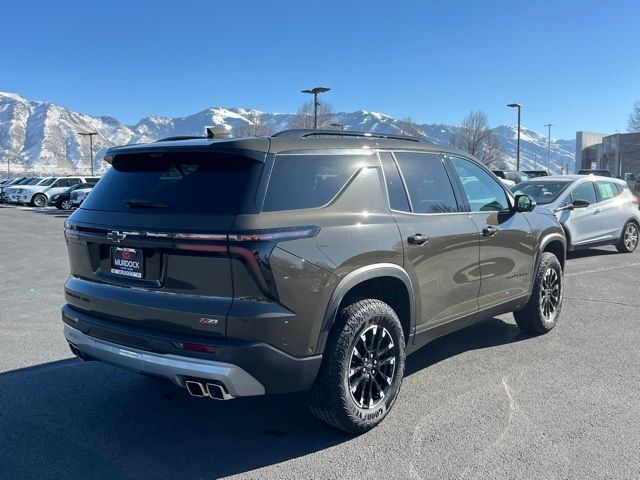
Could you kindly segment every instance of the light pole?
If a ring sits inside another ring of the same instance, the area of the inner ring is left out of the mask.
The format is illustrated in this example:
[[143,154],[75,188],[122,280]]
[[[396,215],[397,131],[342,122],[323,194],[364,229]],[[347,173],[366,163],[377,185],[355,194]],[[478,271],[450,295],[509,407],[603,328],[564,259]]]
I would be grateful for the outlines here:
[[94,135],[97,135],[97,132],[89,132],[85,133],[81,132],[78,132],[78,134],[84,136],[88,136],[90,141],[90,149],[91,169],[91,176],[95,175],[94,174],[93,155],[93,144],[92,139]]
[[517,108],[517,120],[518,124],[517,131],[517,153],[516,170],[519,171],[520,169],[520,148],[521,126],[521,109],[523,105],[519,103],[511,103],[506,106],[513,108]]
[[306,90],[302,90],[301,93],[306,93],[314,95],[314,129],[317,129],[317,111],[319,104],[318,98],[318,94],[326,92],[330,90],[330,88],[322,87],[314,87],[316,88]]
[[550,156],[551,136],[551,127],[555,125],[556,124],[550,123],[549,124],[545,124],[546,127],[548,127],[548,149],[547,168],[548,173],[550,170]]
[[339,123],[331,123],[328,125],[341,129],[339,130],[344,131],[344,125],[343,125]]

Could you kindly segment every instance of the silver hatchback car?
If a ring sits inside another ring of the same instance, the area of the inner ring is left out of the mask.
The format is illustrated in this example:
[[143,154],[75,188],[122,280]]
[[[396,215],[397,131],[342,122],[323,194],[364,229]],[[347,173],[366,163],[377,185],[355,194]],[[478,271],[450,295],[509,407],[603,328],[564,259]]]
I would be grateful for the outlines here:
[[552,210],[566,231],[568,251],[604,245],[615,245],[621,253],[629,253],[634,251],[638,244],[638,234],[640,227],[640,219],[639,200],[630,190],[625,181],[613,178],[590,175],[566,175],[558,176],[537,177],[518,184],[513,190],[515,194],[527,194],[537,202],[537,209]]

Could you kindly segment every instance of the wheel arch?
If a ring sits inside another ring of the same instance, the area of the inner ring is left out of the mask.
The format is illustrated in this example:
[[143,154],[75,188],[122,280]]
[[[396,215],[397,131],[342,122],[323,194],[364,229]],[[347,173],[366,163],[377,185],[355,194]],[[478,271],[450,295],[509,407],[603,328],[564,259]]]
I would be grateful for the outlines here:
[[415,330],[415,297],[412,282],[407,272],[399,265],[388,263],[382,263],[361,267],[346,275],[335,288],[326,309],[316,348],[316,354],[323,354],[328,336],[335,323],[338,313],[343,306],[358,298],[376,298],[390,305],[396,312],[402,325],[406,345],[409,345]]
[[535,270],[536,272],[543,252],[549,252],[554,254],[558,259],[563,269],[565,264],[567,248],[567,242],[566,237],[559,233],[550,233],[542,238],[538,251]]

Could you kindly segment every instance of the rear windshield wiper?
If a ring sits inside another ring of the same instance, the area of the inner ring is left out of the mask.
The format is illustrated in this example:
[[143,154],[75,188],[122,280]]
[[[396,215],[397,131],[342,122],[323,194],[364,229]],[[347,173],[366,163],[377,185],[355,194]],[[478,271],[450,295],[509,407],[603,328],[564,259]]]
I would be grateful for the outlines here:
[[131,208],[169,208],[169,205],[161,203],[149,201],[141,200],[126,200],[126,205]]

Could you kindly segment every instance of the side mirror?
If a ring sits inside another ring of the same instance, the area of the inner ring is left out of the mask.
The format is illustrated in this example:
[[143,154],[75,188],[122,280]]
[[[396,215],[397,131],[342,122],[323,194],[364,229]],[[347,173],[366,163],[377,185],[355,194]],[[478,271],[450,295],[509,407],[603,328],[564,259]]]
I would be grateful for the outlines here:
[[527,195],[516,195],[515,200],[515,210],[518,212],[531,212],[535,208],[536,204],[534,199]]
[[585,200],[577,199],[572,202],[573,208],[585,208],[589,206],[590,204],[589,202]]

